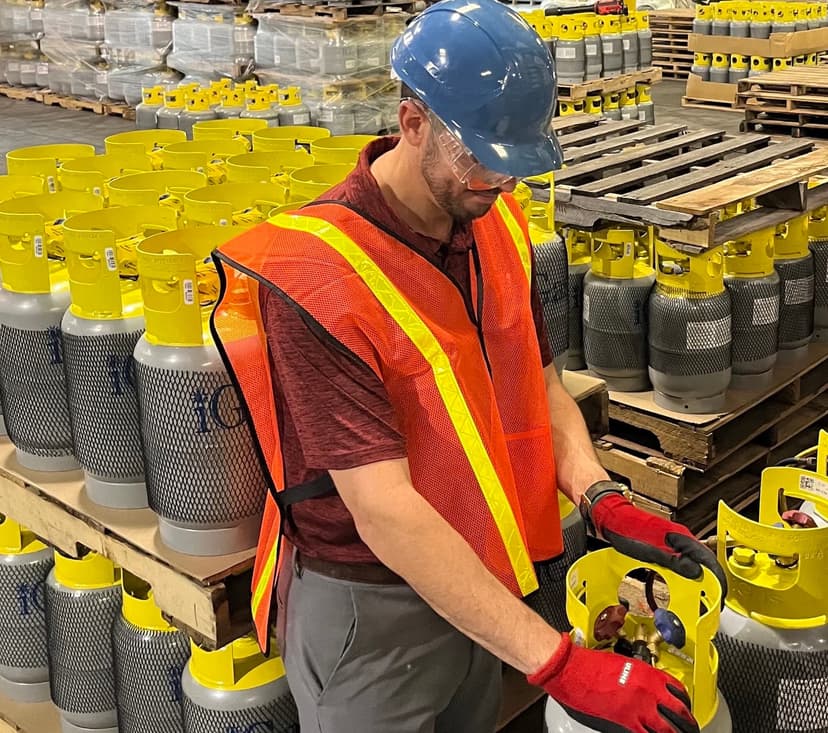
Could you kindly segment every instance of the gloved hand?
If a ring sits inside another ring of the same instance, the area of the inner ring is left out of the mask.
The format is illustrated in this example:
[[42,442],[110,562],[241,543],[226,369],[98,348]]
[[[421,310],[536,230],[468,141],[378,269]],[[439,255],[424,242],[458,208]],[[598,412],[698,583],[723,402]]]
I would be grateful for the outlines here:
[[609,492],[599,496],[590,509],[590,519],[597,533],[618,551],[633,558],[665,567],[685,577],[692,579],[700,577],[702,573],[701,565],[707,567],[714,573],[722,588],[722,605],[727,594],[727,579],[714,553],[697,540],[684,526],[646,512],[636,507],[621,493]]
[[682,684],[668,674],[637,660],[609,652],[589,650],[574,645],[568,635],[564,635],[561,644],[545,666],[527,678],[530,683],[542,688],[563,707],[572,718],[586,727],[605,733],[699,733],[699,728],[690,711],[691,702]]

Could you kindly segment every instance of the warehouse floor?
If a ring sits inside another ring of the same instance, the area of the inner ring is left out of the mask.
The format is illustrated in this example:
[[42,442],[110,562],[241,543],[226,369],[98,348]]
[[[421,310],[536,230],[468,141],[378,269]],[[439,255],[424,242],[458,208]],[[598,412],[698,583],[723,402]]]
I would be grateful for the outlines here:
[[[15,101],[0,96],[0,173],[5,173],[5,153],[12,149],[32,145],[66,142],[91,143],[103,153],[103,140],[108,135],[134,128],[134,124],[119,117],[100,116],[89,112],[74,112],[27,101]],[[653,96],[656,106],[656,122],[679,122],[694,128],[711,127],[737,133],[741,117],[740,113],[688,108],[682,109],[680,103],[684,88],[684,82],[666,81],[653,87]],[[505,733],[539,733],[542,725],[542,704],[537,704],[505,729]]]
[[[0,152],[4,155],[9,150],[24,146],[64,142],[93,143],[102,153],[104,138],[109,135],[134,128],[134,123],[126,121],[119,117],[98,115],[84,111],[70,111],[29,101],[16,101],[0,96]],[[684,91],[684,82],[665,81],[653,86],[653,96],[656,106],[656,119],[658,123],[679,122],[695,128],[715,127],[736,133],[741,117],[740,113],[690,108],[685,109],[680,106],[681,97]],[[0,162],[0,172],[5,173],[5,159]]]

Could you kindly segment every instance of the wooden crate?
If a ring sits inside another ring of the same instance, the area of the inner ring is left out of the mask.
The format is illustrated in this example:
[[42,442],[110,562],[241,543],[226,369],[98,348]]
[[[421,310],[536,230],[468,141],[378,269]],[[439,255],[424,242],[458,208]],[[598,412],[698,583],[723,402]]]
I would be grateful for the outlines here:
[[576,101],[585,99],[589,94],[618,92],[635,87],[636,83],[654,84],[661,80],[661,69],[654,67],[627,74],[623,74],[613,77],[605,77],[578,83],[558,83],[558,101]]

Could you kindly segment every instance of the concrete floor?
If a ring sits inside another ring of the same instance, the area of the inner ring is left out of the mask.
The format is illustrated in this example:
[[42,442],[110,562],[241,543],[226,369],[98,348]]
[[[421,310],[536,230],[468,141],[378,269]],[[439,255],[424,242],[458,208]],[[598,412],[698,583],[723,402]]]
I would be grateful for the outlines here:
[[[5,173],[5,153],[16,148],[32,145],[65,142],[90,143],[103,153],[103,139],[108,135],[134,128],[134,124],[119,117],[102,116],[86,111],[73,112],[28,101],[15,101],[0,96],[0,173]],[[656,107],[656,122],[680,122],[696,129],[706,127],[736,132],[743,115],[736,112],[681,108],[681,98],[684,92],[684,82],[665,81],[653,86],[653,96]],[[542,725],[542,707],[539,703],[505,729],[503,733],[540,733]]]
[[[63,142],[79,142],[93,144],[103,153],[103,139],[108,135],[134,128],[134,123],[126,121],[119,117],[102,116],[86,111],[70,111],[55,107],[48,107],[31,101],[16,101],[0,96],[0,153],[4,157],[0,162],[0,173],[5,173],[5,153],[18,147]],[[684,82],[665,81],[653,86],[657,122],[682,122],[694,128],[715,127],[736,133],[741,117],[741,113],[687,108],[681,108],[680,102],[684,89]]]

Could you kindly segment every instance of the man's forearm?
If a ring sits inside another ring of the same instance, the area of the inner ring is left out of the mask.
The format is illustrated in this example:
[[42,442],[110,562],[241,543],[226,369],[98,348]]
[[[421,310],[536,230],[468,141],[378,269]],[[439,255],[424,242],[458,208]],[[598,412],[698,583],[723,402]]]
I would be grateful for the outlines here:
[[[370,477],[371,465],[342,472],[331,472],[343,500],[354,517],[361,538],[383,563],[405,579],[420,596],[440,615],[461,631],[500,658],[525,673],[533,673],[548,660],[560,642],[560,635],[522,602],[510,593],[486,568],[468,544],[403,477],[391,486],[381,481],[388,476],[385,463],[373,464],[379,473]],[[359,486],[375,478],[379,481],[372,492],[359,491]]]
[[607,472],[601,465],[595,453],[590,435],[577,404],[566,391],[557,375],[551,377],[547,374],[547,397],[550,411],[558,487],[577,506],[584,491],[595,482],[609,478]]

